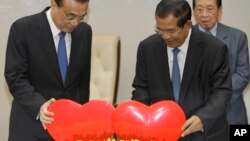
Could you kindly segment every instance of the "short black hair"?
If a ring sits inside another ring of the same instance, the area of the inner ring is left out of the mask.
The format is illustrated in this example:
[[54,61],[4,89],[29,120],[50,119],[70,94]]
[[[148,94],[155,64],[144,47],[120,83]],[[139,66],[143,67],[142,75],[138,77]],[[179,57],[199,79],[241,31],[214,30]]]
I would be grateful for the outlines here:
[[[61,7],[64,0],[55,0],[55,3],[60,7]],[[89,2],[89,0],[74,0],[81,3]]]
[[[216,4],[219,9],[222,5],[222,1],[220,0],[216,0]],[[196,4],[196,0],[193,0],[193,10],[195,8]]]
[[156,9],[155,15],[160,18],[164,18],[170,15],[172,15],[178,18],[177,25],[178,27],[182,28],[188,20],[191,20],[191,16],[192,16],[191,12],[191,8],[187,1],[185,0],[161,0],[157,6]]

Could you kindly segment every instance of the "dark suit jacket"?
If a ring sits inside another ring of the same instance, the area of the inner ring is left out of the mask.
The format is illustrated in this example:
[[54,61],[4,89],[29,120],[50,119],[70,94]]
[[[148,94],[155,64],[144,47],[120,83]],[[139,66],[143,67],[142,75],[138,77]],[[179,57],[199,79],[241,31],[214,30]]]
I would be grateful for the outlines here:
[[65,85],[63,84],[57,59],[57,55],[50,27],[45,13],[47,9],[38,14],[22,18],[13,23],[11,27],[7,46],[5,72],[5,77],[11,93],[14,98],[12,105],[10,120],[9,136],[9,140],[18,141],[32,141],[37,140],[33,137],[49,137],[48,133],[43,129],[39,120],[36,120],[41,105],[51,98],[59,99],[64,98],[73,100],[79,103],[83,103],[89,100],[90,63],[92,32],[91,27],[85,23],[80,23],[78,27],[71,34],[72,39],[70,59],[68,69]]
[[[217,23],[217,32],[216,37],[222,41],[227,46],[229,54],[229,59],[230,67],[232,78],[232,96],[227,111],[227,117],[229,124],[248,124],[246,109],[242,94],[244,90],[249,82],[249,72],[250,74],[249,65],[248,43],[246,34],[238,29],[231,27],[225,25],[221,23]],[[195,25],[196,28],[198,28],[198,25]]]
[[[186,115],[186,119],[196,114],[201,120],[204,127],[204,133],[198,132],[188,135],[180,140],[187,141],[225,141],[229,140],[229,131],[225,113],[226,109],[226,105],[229,101],[231,94],[231,79],[228,58],[228,54],[227,47],[217,39],[213,37],[201,32],[196,29],[192,28],[192,30],[183,74],[178,104],[182,107]],[[152,35],[140,43],[138,49],[136,69],[136,73],[133,84],[134,89],[132,99],[137,100],[149,105],[162,100],[174,100],[169,72],[167,47],[162,38],[158,35]]]

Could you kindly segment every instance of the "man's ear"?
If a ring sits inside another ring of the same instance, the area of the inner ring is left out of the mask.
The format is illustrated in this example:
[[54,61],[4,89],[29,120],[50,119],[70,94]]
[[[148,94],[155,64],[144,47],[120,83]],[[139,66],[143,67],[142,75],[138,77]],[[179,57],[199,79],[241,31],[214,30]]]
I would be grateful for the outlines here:
[[222,13],[223,15],[222,11],[223,7],[222,6],[217,10],[219,10],[219,14],[218,21],[220,21],[222,17]]
[[51,7],[57,7],[57,5],[55,1],[56,0],[51,0]]
[[186,26],[188,27],[185,29],[190,30],[188,29],[192,28],[192,21],[190,20],[188,20],[185,25]]

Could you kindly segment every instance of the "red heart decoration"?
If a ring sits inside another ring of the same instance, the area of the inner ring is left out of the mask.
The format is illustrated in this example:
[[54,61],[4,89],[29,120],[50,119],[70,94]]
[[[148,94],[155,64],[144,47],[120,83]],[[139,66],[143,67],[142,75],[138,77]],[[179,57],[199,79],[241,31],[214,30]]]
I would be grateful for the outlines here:
[[148,106],[136,101],[129,100],[122,103],[117,107],[112,116],[112,125],[115,132],[117,136],[121,139],[126,140],[137,139],[143,141],[149,140],[160,141],[176,141],[181,135],[183,131],[181,129],[182,125],[184,124],[186,120],[184,112],[178,104],[172,101],[162,101],[154,104],[150,106]]
[[114,130],[113,132],[111,120],[112,114],[115,109],[111,103],[101,100],[94,100],[89,102],[82,105],[72,101],[64,99],[61,99],[51,104],[48,110],[54,113],[53,117],[54,121],[50,124],[46,125],[48,131],[53,138],[57,141],[74,141],[79,140],[88,141],[92,140],[97,141],[105,140],[113,136]]

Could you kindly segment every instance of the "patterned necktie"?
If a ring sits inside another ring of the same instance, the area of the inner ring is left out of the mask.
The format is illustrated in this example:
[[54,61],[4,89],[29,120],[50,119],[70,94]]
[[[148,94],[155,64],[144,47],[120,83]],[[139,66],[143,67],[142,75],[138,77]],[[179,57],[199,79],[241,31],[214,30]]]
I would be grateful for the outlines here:
[[176,101],[178,101],[179,97],[180,87],[181,82],[180,81],[180,72],[178,63],[178,59],[177,56],[180,50],[178,48],[174,48],[176,49],[173,49],[173,57],[174,55],[173,62],[172,77],[172,84],[173,92],[175,100]]
[[65,34],[64,32],[60,32],[59,35],[60,37],[58,47],[58,51],[57,53],[59,65],[62,79],[63,81],[64,84],[65,82],[67,71],[68,64],[67,55],[66,49],[65,38],[64,39]]

